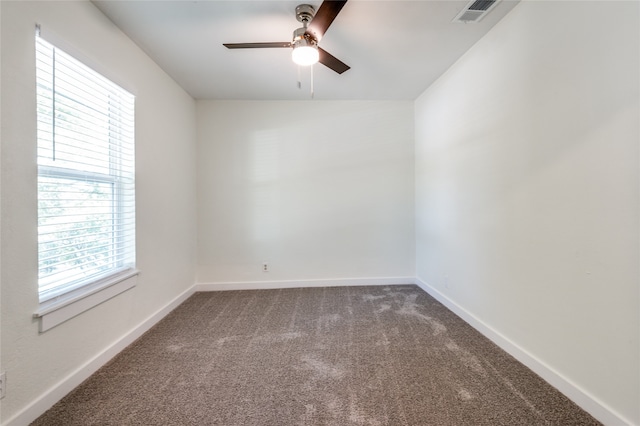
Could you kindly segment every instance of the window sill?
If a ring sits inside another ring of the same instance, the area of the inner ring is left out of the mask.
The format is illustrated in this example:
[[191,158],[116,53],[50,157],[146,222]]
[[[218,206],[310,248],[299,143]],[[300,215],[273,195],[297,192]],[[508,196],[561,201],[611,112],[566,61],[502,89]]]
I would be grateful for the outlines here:
[[40,319],[39,330],[42,333],[98,305],[135,286],[136,284],[136,277],[140,271],[136,269],[131,269],[105,279],[83,288],[81,293],[64,296],[41,303],[39,308],[32,316]]

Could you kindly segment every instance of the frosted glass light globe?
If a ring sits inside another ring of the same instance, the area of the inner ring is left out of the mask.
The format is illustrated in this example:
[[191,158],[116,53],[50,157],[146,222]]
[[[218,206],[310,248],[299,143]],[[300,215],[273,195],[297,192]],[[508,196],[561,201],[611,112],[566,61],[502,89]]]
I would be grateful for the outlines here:
[[317,63],[319,59],[319,53],[317,47],[313,46],[305,45],[307,46],[299,46],[294,48],[292,52],[292,58],[293,62],[299,65],[304,66],[308,66]]

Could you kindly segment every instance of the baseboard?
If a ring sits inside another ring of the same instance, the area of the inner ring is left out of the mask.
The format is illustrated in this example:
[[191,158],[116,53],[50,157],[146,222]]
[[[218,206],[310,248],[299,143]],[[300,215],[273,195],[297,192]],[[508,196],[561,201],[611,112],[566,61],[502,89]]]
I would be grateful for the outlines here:
[[64,379],[59,382],[22,410],[5,422],[2,426],[23,426],[31,423],[71,391],[94,373],[125,348],[133,342],[193,294],[195,286],[192,286],[143,321],[137,326],[117,341],[80,367]]
[[272,289],[314,287],[358,286],[379,285],[392,285],[415,284],[415,277],[383,277],[381,278],[361,278],[327,279],[295,280],[267,281],[224,282],[199,283],[195,285],[195,291],[205,292],[210,291],[241,290]]
[[606,405],[595,398],[549,366],[488,325],[440,292],[436,289],[417,277],[414,283],[437,300],[482,334],[545,380],[603,424],[613,426],[632,425],[632,422],[619,415]]

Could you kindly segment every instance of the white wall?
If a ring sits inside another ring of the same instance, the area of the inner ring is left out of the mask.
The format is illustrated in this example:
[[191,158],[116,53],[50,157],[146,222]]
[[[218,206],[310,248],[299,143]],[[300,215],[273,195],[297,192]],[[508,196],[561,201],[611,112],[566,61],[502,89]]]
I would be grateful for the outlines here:
[[[1,227],[2,339],[1,370],[7,372],[7,395],[1,402],[2,423],[18,418],[18,425],[29,420],[28,408],[35,403],[42,410],[52,389],[98,357],[194,285],[195,277],[196,239],[196,186],[195,163],[196,145],[195,102],[89,2],[49,2],[0,2],[2,39],[1,54],[2,149],[1,168],[2,196]],[[141,273],[134,288],[40,335],[37,322],[32,316],[38,306],[37,282],[35,97],[34,38],[36,22],[41,24],[43,35],[54,36],[65,44],[65,48],[136,95],[137,260]]]
[[520,4],[416,101],[416,275],[434,290],[506,338],[614,413],[610,424],[620,424],[615,418],[640,425],[639,276],[639,75],[639,2],[524,2]]
[[[197,105],[198,121],[198,195],[199,199],[198,282],[202,283],[377,278],[414,277],[413,132],[413,102],[287,101],[199,101]],[[270,272],[261,272],[261,263],[269,262]]]

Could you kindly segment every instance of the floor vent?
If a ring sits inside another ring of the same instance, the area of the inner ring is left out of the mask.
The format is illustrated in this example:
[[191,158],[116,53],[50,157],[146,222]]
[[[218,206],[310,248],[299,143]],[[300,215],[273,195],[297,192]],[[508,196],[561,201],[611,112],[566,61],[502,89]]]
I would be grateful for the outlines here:
[[499,0],[473,0],[464,8],[461,11],[453,20],[452,22],[470,23],[478,22],[497,4]]

